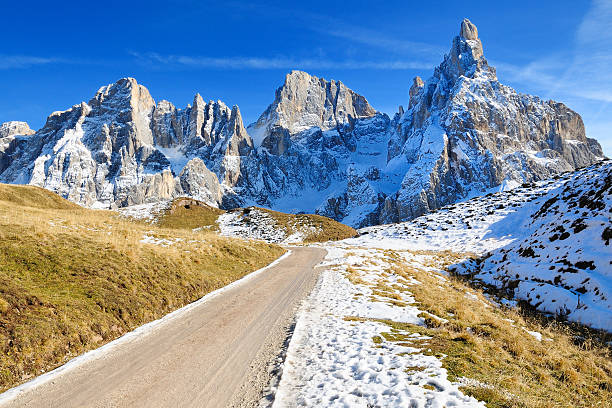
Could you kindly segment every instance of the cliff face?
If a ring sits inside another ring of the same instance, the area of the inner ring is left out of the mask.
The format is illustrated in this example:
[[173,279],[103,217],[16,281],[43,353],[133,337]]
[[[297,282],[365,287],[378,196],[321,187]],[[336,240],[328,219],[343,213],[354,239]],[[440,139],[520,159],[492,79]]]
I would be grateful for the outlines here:
[[[286,78],[284,84],[276,92],[275,100],[260,117],[257,122],[249,126],[248,130],[255,138],[258,146],[262,145],[275,154],[282,154],[287,148],[287,143],[301,133],[316,128],[322,131],[338,128],[357,119],[367,118],[375,116],[376,112],[369,104],[365,98],[349,89],[340,81],[327,81],[300,71],[292,71]],[[285,135],[287,140],[282,139]]]
[[272,103],[254,124],[245,129],[238,106],[231,109],[220,101],[207,102],[197,93],[192,105],[180,110],[167,101],[155,102],[145,87],[128,77],[101,88],[90,101],[50,115],[44,127],[34,134],[26,125],[13,122],[0,126],[0,182],[32,184],[50,189],[82,205],[106,208],[136,204],[185,195],[227,208],[255,204],[289,212],[316,212],[357,227],[406,220],[466,197],[543,178],[598,161],[604,156],[597,141],[586,138],[581,117],[563,104],[520,94],[498,82],[494,69],[487,64],[476,26],[464,19],[448,54],[427,81],[414,78],[406,111],[402,107],[393,119],[374,110],[364,98],[338,81],[328,81],[296,70],[287,75]]
[[561,103],[542,100],[538,97],[520,94],[511,88],[498,83],[495,71],[486,61],[476,27],[467,19],[462,22],[459,36],[455,37],[451,50],[429,80],[424,82],[417,77],[410,92],[409,109],[396,115],[392,122],[392,132],[389,143],[389,160],[405,160],[411,164],[397,194],[387,198],[381,215],[382,221],[387,222],[409,219],[430,210],[505,183],[510,185],[545,178],[557,173],[585,166],[603,158],[603,153],[597,141],[587,139],[581,117]]
[[76,105],[64,112],[56,112],[49,116],[43,128],[30,137],[18,140],[7,154],[6,165],[0,176],[2,182],[31,184],[47,188],[83,205],[104,208],[135,204],[169,198],[183,194],[192,194],[213,204],[220,204],[222,197],[222,187],[216,174],[208,169],[205,162],[215,167],[224,182],[236,183],[240,175],[235,169],[235,160],[251,143],[243,125],[238,108],[230,109],[221,102],[204,103],[198,94],[194,100],[194,106],[181,110],[162,100],[157,107],[147,89],[131,78],[124,78],[113,84],[101,88],[89,102]]
[[31,135],[35,133],[26,122],[14,121],[6,122],[0,125],[0,173],[9,166],[11,154],[12,154],[20,139]]

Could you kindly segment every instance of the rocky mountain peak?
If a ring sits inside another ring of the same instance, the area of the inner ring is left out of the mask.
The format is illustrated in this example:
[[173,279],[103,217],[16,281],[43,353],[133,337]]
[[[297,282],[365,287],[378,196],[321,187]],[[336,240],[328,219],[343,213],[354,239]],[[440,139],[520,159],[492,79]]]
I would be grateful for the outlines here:
[[469,19],[465,18],[463,20],[461,24],[460,33],[460,37],[461,37],[467,40],[478,40],[478,32],[477,28]]
[[31,135],[36,132],[30,128],[27,122],[17,121],[10,121],[0,124],[0,138],[12,136],[23,135]]
[[322,130],[326,130],[353,119],[373,116],[376,112],[369,104],[365,98],[348,88],[340,81],[328,81],[301,71],[292,71],[286,78],[284,85],[277,92],[275,102],[281,125],[289,130],[292,134],[314,127],[318,127]]
[[466,18],[461,23],[459,35],[455,37],[450,51],[439,68],[447,78],[452,79],[462,76],[471,77],[478,75],[484,75],[496,80],[495,69],[489,66],[484,56],[482,43],[478,35],[478,29],[471,21]]
[[140,146],[155,144],[150,124],[156,105],[147,88],[140,84],[133,78],[126,77],[120,79],[114,83],[101,87],[88,104],[91,111],[86,115],[98,118],[97,122],[113,124],[113,130],[110,135],[115,150],[119,150],[120,146],[127,146],[129,152],[136,151]]
[[216,141],[221,130],[229,120],[232,112],[222,101],[210,101],[206,104],[199,93],[195,95],[192,108],[189,115],[189,125],[187,133],[189,138],[189,143],[202,143],[209,145]]
[[551,101],[545,102],[535,96],[523,95],[500,83],[484,56],[477,28],[468,19],[464,19],[450,51],[423,87],[419,79],[415,79],[410,91],[410,103],[408,111],[395,117],[393,125],[398,133],[390,138],[388,159],[393,159],[400,154],[412,166],[404,178],[396,199],[397,206],[383,216],[385,222],[411,218],[462,198],[477,190],[482,191],[507,183],[519,183],[547,178],[556,173],[592,164],[604,156],[597,141],[586,138],[583,122],[578,114],[560,103]]
[[155,105],[155,102],[151,96],[147,88],[137,83],[136,79],[127,77],[120,79],[114,83],[101,87],[90,101],[89,104],[92,108],[111,109],[119,107],[130,107],[139,111],[151,111]]
[[342,82],[333,80],[329,81],[309,74],[305,72],[295,70],[286,75],[284,84],[276,90],[275,100],[264,112],[256,122],[248,127],[248,131],[253,137],[256,146],[264,145],[269,151],[284,152],[289,139],[303,132],[317,129],[324,131],[340,127],[357,119],[373,117],[377,112],[373,109],[365,98],[345,86]]
[[[414,77],[412,86],[410,87],[409,94],[410,101],[409,102],[409,108],[411,108],[416,102],[416,96],[419,92],[424,87],[424,83],[422,79],[418,76]],[[403,108],[402,110],[402,115],[403,113]]]
[[497,81],[494,69],[488,66],[476,26],[464,19],[448,54],[426,82],[417,76],[411,83],[408,109],[401,108],[393,119],[374,110],[364,98],[339,81],[327,80],[297,70],[289,73],[258,121],[245,130],[239,109],[214,100],[207,102],[197,93],[191,106],[181,109],[164,100],[156,105],[148,90],[129,77],[101,88],[88,104],[80,103],[65,111],[52,114],[43,128],[30,137],[11,137],[0,139],[0,182],[27,183],[45,187],[81,204],[107,208],[188,195],[230,208],[252,203],[288,212],[314,212],[357,226],[406,220],[477,193],[537,180],[598,161],[603,155],[597,142],[586,137],[580,116],[562,104],[519,93]]

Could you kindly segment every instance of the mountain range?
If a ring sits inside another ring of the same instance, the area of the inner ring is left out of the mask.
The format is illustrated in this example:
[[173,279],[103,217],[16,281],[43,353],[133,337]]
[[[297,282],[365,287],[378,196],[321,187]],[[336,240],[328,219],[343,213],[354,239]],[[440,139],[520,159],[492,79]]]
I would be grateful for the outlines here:
[[226,209],[256,205],[281,211],[317,213],[356,227],[409,220],[446,205],[494,190],[511,188],[595,163],[605,158],[598,141],[586,137],[582,117],[563,104],[520,93],[498,81],[495,70],[487,63],[476,26],[464,19],[448,53],[429,79],[414,78],[407,103],[392,118],[374,109],[365,98],[338,81],[328,81],[297,70],[288,74],[272,102],[255,123],[245,127],[238,106],[230,108],[220,101],[206,101],[197,93],[192,104],[182,109],[165,100],[156,102],[146,88],[130,77],[100,88],[91,100],[50,115],[42,128],[34,133],[24,122],[9,122],[0,126],[0,182],[42,186],[82,205],[95,208],[116,208],[185,196],[189,196]]

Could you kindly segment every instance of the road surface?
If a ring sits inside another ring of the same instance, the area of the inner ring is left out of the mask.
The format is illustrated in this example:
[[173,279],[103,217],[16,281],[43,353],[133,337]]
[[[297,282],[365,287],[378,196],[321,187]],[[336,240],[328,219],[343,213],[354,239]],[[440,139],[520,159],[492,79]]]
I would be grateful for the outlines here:
[[292,248],[292,254],[273,266],[243,282],[157,326],[152,330],[111,348],[96,358],[66,369],[50,380],[26,389],[10,401],[0,403],[1,407],[63,407],[173,407],[243,407],[255,405],[261,397],[261,392],[270,382],[269,364],[276,359],[285,340],[297,305],[313,288],[317,278],[316,265],[324,258],[326,251],[321,248]]

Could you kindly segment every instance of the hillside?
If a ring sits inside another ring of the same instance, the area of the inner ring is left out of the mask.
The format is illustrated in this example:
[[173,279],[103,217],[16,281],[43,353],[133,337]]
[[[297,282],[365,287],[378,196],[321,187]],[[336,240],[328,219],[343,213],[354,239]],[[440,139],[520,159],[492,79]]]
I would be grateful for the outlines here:
[[84,352],[98,347],[143,324],[158,318],[270,263],[285,251],[279,247],[261,242],[248,242],[222,237],[206,231],[194,231],[176,225],[160,226],[119,218],[115,212],[90,210],[75,205],[44,189],[0,184],[0,368],[0,390],[6,389],[53,368]]
[[276,396],[281,406],[334,406],[338,403],[348,406],[449,406],[501,408],[607,407],[612,397],[611,330],[610,320],[612,269],[612,248],[609,241],[612,228],[612,161],[606,161],[536,183],[526,183],[508,191],[494,192],[446,207],[408,222],[359,229],[359,237],[322,245],[328,252],[320,282],[300,311]]
[[308,243],[332,241],[336,241],[354,237],[358,233],[353,228],[326,217],[313,214],[288,214],[256,207],[248,207],[250,208],[232,210],[219,217],[218,222],[221,235],[248,238],[261,239],[268,242],[287,243]]
[[452,270],[502,290],[506,297],[525,301],[542,311],[596,328],[612,331],[611,309],[612,253],[609,237],[612,226],[612,164],[609,160],[574,172],[565,173],[557,178],[526,184],[513,190],[491,194],[453,205],[406,223],[361,229],[360,237],[349,241],[357,244],[398,249],[407,247],[425,250],[451,249],[456,252],[469,253],[473,259],[451,266]]
[[583,408],[608,407],[612,396],[612,364],[610,342],[612,336],[563,324],[553,319],[547,319],[527,308],[503,307],[488,291],[477,288],[472,281],[449,274],[449,268],[467,257],[465,253],[455,252],[453,247],[442,246],[426,250],[415,248],[409,239],[402,248],[392,250],[379,248],[393,243],[379,237],[366,245],[360,239],[323,244],[328,253],[319,283],[298,313],[296,325],[275,397],[276,406],[442,407],[535,408],[578,407]]
[[118,211],[123,216],[152,223],[161,227],[196,230],[216,231],[222,236],[261,240],[271,243],[279,243],[290,244],[335,241],[353,237],[357,235],[357,231],[350,227],[323,216],[312,214],[289,214],[256,207],[241,208],[225,211],[209,205],[204,202],[185,197],[181,197],[174,200],[122,208]]

